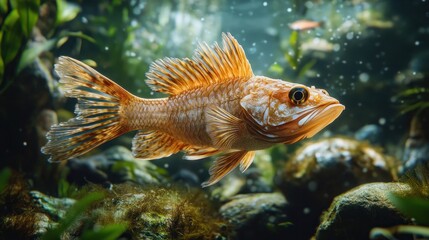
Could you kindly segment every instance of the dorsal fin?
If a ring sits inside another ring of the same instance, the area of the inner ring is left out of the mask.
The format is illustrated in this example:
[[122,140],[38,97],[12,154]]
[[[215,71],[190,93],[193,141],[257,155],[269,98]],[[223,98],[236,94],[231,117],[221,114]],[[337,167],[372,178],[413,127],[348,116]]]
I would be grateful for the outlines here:
[[187,58],[183,59],[170,58],[166,58],[155,61],[151,66],[147,74],[147,78],[146,82],[151,88],[154,91],[166,93],[172,95],[176,95],[182,92],[204,86],[219,82],[229,81],[236,79],[249,78],[253,76],[253,72],[243,49],[234,37],[229,33],[223,34],[223,46],[222,48],[216,43],[211,47],[204,43],[200,43],[199,48],[196,50],[192,60]]

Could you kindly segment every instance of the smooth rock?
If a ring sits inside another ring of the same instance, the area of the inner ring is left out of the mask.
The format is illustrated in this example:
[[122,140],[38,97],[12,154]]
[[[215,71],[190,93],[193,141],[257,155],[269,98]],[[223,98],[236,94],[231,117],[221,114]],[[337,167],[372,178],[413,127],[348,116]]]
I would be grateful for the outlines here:
[[[362,240],[369,239],[369,233],[372,228],[377,227],[390,227],[403,224],[410,224],[411,221],[399,213],[397,209],[392,205],[388,199],[388,194],[392,191],[401,191],[408,188],[408,185],[396,183],[370,183],[358,187],[335,198],[332,204],[322,217],[322,221],[317,230],[316,237],[317,240],[347,239],[350,240]],[[400,239],[413,239],[404,237]]]
[[287,202],[281,193],[260,193],[256,194],[248,194],[238,195],[229,202],[223,205],[220,209],[220,214],[232,224],[234,235],[234,239],[283,239],[287,231],[290,224],[285,212]]
[[76,201],[75,199],[69,198],[57,198],[50,196],[44,194],[38,191],[30,191],[30,195],[31,195],[36,205],[42,209],[44,213],[49,214],[47,215],[57,221],[61,220],[65,215],[67,211]]
[[294,227],[301,239],[307,239],[313,235],[320,221],[320,216],[322,212],[328,208],[334,198],[338,195],[347,191],[352,188],[365,183],[372,182],[376,182],[391,181],[396,178],[395,172],[393,169],[394,164],[393,159],[383,154],[380,150],[366,143],[347,138],[336,137],[324,139],[314,142],[309,142],[298,150],[285,165],[283,171],[280,175],[278,185],[290,204],[288,208],[288,215],[294,224]]
[[131,151],[124,147],[120,146],[114,146],[98,154],[85,158],[69,160],[67,164],[70,170],[68,176],[69,181],[79,185],[83,185],[89,182],[101,184],[109,186],[116,183],[122,183],[128,181],[136,182],[143,185],[155,185],[166,182],[166,171],[160,168],[148,161],[142,161],[133,157]]

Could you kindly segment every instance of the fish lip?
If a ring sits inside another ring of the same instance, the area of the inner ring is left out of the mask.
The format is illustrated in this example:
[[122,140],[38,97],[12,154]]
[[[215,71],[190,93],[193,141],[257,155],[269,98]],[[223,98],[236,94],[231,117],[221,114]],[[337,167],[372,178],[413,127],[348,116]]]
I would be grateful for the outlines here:
[[301,127],[302,127],[304,131],[309,131],[306,135],[307,139],[313,136],[320,131],[339,117],[343,110],[345,110],[345,106],[341,104],[336,100],[336,101],[319,106],[320,110],[316,110],[315,116],[310,119],[304,123]]

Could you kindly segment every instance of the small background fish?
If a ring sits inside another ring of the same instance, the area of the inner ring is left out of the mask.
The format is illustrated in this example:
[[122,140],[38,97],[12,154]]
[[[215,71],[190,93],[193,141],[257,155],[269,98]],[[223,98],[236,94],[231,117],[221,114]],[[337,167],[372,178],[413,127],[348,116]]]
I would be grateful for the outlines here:
[[323,22],[321,21],[315,21],[303,19],[302,20],[298,20],[289,24],[289,28],[293,30],[302,31],[308,30],[316,28],[323,26]]
[[51,155],[50,161],[60,161],[79,156],[102,144],[127,132],[138,130],[132,142],[132,152],[138,158],[150,160],[169,156],[180,151],[185,151],[185,159],[194,160],[220,154],[209,171],[211,176],[207,182],[203,183],[203,187],[214,184],[240,164],[239,169],[244,172],[253,161],[255,150],[263,149],[278,143],[290,144],[314,135],[339,116],[345,107],[334,98],[329,96],[325,90],[261,76],[255,76],[242,48],[230,34],[223,34],[223,47],[215,44],[211,47],[204,43],[200,44],[192,59],[165,58],[154,62],[148,71],[146,83],[155,91],[169,94],[168,98],[146,99],[135,96],[82,62],[68,57],[60,57],[55,69],[60,77],[61,86],[66,96],[79,99],[75,111],[77,116],[67,122],[52,126],[46,137],[50,140],[41,150],[46,154]]

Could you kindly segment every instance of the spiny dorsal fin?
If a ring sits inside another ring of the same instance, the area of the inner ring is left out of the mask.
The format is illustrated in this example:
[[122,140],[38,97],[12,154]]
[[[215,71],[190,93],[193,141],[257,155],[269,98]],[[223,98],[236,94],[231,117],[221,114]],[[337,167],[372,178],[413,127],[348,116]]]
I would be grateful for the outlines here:
[[182,142],[175,139],[169,135],[165,133],[158,131],[149,131],[145,132],[140,130],[133,139],[132,144],[132,152],[135,157],[145,160],[151,160],[169,156],[180,151],[187,145]]
[[154,91],[166,93],[172,95],[176,95],[182,92],[204,86],[219,82],[229,81],[237,79],[248,78],[252,77],[253,73],[250,64],[246,58],[244,50],[233,36],[229,33],[223,35],[223,46],[222,48],[216,43],[211,47],[204,43],[200,43],[199,47],[196,51],[192,60],[187,58],[183,59],[170,58],[166,58],[155,61],[151,66],[147,74],[147,78],[146,82]]

